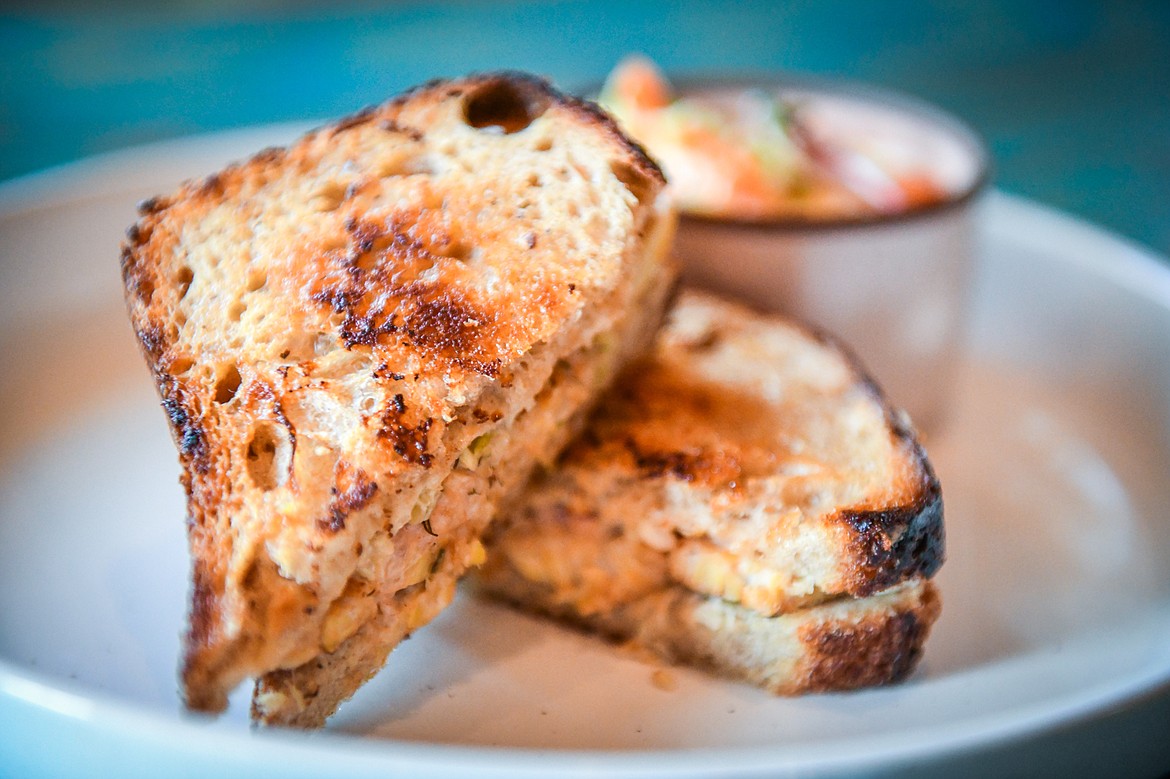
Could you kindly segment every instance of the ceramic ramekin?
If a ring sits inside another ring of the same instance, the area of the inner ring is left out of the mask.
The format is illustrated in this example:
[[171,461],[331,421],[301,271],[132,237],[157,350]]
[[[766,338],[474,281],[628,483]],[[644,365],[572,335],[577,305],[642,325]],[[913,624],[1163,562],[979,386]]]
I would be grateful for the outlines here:
[[783,219],[767,221],[682,215],[675,248],[687,281],[732,295],[761,308],[791,316],[843,339],[876,378],[894,404],[906,410],[919,430],[929,433],[943,422],[961,344],[976,257],[976,211],[990,178],[990,157],[980,137],[962,122],[929,104],[889,91],[849,83],[786,76],[681,80],[675,83],[679,95],[721,90],[761,89],[811,100],[822,98],[858,106],[885,133],[902,121],[923,133],[915,142],[926,144],[952,178],[945,200],[895,214],[810,221]]

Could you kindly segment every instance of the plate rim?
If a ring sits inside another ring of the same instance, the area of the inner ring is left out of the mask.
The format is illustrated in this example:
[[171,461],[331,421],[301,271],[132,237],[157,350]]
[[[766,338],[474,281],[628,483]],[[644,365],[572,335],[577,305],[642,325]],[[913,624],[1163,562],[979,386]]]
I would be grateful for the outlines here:
[[[330,769],[381,770],[392,767],[419,772],[499,770],[511,775],[549,772],[552,758],[559,773],[572,774],[602,770],[617,775],[668,774],[678,776],[706,774],[713,770],[746,775],[780,770],[822,772],[930,759],[1037,734],[1100,715],[1106,708],[1170,689],[1170,662],[1142,667],[1144,671],[1018,708],[1009,716],[999,713],[909,730],[896,740],[880,734],[852,737],[827,752],[828,744],[621,750],[544,749],[432,743],[362,736],[338,731],[315,732],[310,740],[297,733],[238,731],[209,726],[198,717],[171,719],[148,707],[61,677],[22,667],[0,655],[0,705],[28,705],[66,721],[135,739],[147,734],[158,743],[183,743],[186,748],[232,748],[231,760],[298,756],[310,761],[328,758]],[[1034,248],[1059,262],[1078,265],[1170,311],[1170,259],[1144,245],[1072,215],[1019,196],[992,189],[981,202],[980,227],[993,232],[1011,231],[1011,240]],[[238,128],[170,139],[93,156],[0,182],[0,218],[13,218],[34,210],[111,196],[143,186],[113,174],[133,166],[230,150],[255,148],[274,139],[291,140],[321,123],[291,122]],[[1042,230],[1020,229],[1019,224],[1043,225],[1074,237],[1087,248],[1058,255],[1043,250]],[[1111,255],[1108,263],[1099,258],[1102,248]],[[79,190],[79,180],[96,185]]]
[[434,743],[365,736],[327,729],[306,734],[279,730],[231,729],[204,715],[194,714],[173,719],[108,693],[84,689],[80,683],[21,668],[0,657],[0,705],[6,698],[103,731],[138,734],[137,739],[173,746],[180,743],[189,752],[232,749],[227,763],[269,765],[299,757],[309,761],[329,759],[329,775],[343,771],[362,777],[365,770],[408,769],[420,775],[476,775],[545,776],[553,767],[560,776],[590,775],[600,770],[611,776],[711,776],[713,770],[724,776],[768,775],[778,770],[818,773],[903,765],[1022,739],[1093,718],[1107,709],[1145,695],[1170,692],[1170,663],[1143,676],[1134,674],[1126,684],[1100,683],[1064,697],[1059,708],[1046,701],[1018,708],[1009,719],[993,712],[962,723],[947,723],[908,730],[895,740],[881,734],[854,736],[828,753],[828,744],[628,750],[545,749]]

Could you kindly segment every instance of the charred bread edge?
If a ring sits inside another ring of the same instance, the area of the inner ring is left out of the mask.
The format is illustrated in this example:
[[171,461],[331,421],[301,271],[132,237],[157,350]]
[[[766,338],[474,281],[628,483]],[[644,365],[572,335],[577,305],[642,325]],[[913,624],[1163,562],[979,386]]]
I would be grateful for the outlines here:
[[921,600],[915,603],[900,605],[887,615],[867,615],[853,623],[832,619],[813,622],[798,629],[798,636],[807,653],[803,664],[801,677],[804,681],[801,690],[805,692],[825,692],[850,690],[902,681],[914,671],[923,654],[926,641],[940,610],[940,600],[935,586],[927,582]]

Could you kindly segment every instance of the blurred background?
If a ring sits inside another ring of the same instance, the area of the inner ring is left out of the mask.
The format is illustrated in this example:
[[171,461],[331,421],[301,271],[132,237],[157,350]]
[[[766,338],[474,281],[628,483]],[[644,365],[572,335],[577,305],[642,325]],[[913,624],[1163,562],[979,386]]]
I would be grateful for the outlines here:
[[7,179],[84,156],[170,137],[276,121],[326,119],[381,100],[406,86],[440,75],[510,66],[546,74],[568,88],[598,81],[624,53],[641,50],[671,73],[794,70],[861,80],[910,92],[959,114],[986,136],[995,155],[998,186],[1085,217],[1164,253],[1170,253],[1170,3],[1018,0],[951,0],[883,2],[804,0],[793,2],[530,2],[397,3],[261,1],[8,3],[0,11],[0,179]]

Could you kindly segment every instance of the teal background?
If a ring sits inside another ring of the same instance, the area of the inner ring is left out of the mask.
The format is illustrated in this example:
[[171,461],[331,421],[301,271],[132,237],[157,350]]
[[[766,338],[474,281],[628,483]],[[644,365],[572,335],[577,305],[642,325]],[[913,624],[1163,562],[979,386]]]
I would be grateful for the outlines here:
[[1007,1],[871,2],[840,0],[786,2],[477,2],[426,4],[263,2],[211,2],[33,3],[0,9],[0,180],[110,149],[199,132],[281,120],[320,119],[347,113],[424,79],[476,70],[515,67],[543,73],[570,87],[598,80],[626,51],[645,51],[672,72],[793,70],[853,78],[907,91],[958,113],[986,136],[996,159],[998,185],[1098,222],[1165,253],[1170,252],[1170,2]]

